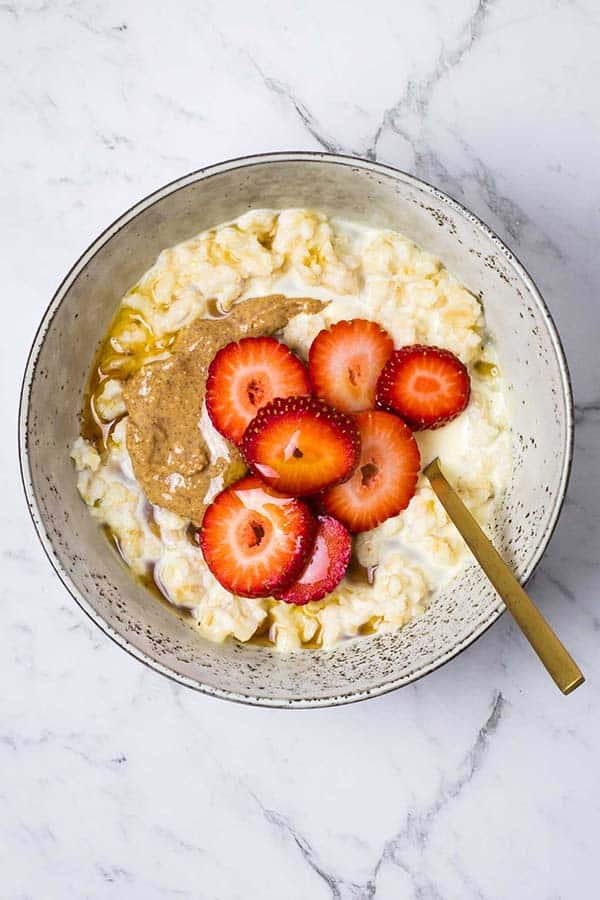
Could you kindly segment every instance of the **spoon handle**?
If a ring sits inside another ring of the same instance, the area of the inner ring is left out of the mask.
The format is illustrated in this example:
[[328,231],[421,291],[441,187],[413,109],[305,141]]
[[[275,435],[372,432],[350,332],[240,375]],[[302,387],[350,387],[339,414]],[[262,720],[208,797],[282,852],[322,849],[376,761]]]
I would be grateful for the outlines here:
[[449,483],[441,471],[439,459],[435,458],[424,470],[433,490],[485,573],[560,690],[566,695],[583,683],[585,679],[580,669],[515,577]]

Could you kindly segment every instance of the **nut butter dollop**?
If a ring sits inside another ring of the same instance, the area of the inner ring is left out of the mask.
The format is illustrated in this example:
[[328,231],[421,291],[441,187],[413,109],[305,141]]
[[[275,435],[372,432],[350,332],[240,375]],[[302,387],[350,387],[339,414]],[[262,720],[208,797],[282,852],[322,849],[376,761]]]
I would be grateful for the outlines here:
[[200,524],[209,501],[207,497],[215,479],[219,478],[218,489],[225,487],[243,474],[245,466],[237,449],[229,444],[226,455],[214,457],[200,428],[208,368],[217,350],[243,337],[269,335],[280,330],[297,314],[318,312],[324,305],[321,301],[310,298],[288,298],[283,295],[270,295],[246,300],[234,306],[228,315],[217,319],[198,318],[178,333],[168,358],[145,365],[126,382],[124,391],[128,414],[127,445],[136,477],[151,502]]

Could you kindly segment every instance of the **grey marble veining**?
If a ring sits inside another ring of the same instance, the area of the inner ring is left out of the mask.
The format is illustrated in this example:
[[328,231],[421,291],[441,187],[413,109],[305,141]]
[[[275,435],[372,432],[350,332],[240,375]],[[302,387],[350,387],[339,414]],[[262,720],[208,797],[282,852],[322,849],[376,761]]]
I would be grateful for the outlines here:
[[[0,4],[0,81],[3,99],[2,172],[3,307],[10,314],[2,334],[1,386],[6,439],[2,445],[0,531],[2,553],[0,693],[0,896],[10,898],[144,898],[420,898],[563,900],[596,895],[595,835],[600,828],[598,687],[600,495],[600,309],[596,243],[600,224],[596,174],[600,144],[598,8],[591,0],[507,0],[397,3],[185,2],[177,4],[17,0]],[[577,414],[575,464],[564,514],[530,589],[589,677],[586,685],[566,700],[557,693],[508,616],[452,663],[407,689],[355,707],[292,713],[232,706],[188,692],[135,663],[97,631],[59,586],[37,544],[20,494],[13,426],[25,353],[43,309],[64,273],[96,234],[139,197],[186,171],[226,157],[289,147],[357,153],[413,171],[466,203],[505,238],[537,280],[558,323],[572,368]]]

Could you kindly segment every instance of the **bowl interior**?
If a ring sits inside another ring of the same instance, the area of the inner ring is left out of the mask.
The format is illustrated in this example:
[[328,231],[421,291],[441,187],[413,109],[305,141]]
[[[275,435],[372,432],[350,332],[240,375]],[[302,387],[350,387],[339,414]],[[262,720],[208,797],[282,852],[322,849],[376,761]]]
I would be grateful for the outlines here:
[[508,383],[513,425],[514,469],[493,538],[523,580],[530,575],[552,531],[565,489],[570,457],[571,414],[568,376],[554,328],[533,284],[501,242],[481,223],[446,196],[407,175],[370,163],[316,154],[286,154],[227,163],[184,178],[137,205],[102,235],[77,263],[57,293],[40,328],[25,375],[21,428],[24,478],[32,513],[45,547],[64,582],[88,613],[120,644],[164,673],[213,694],[273,705],[315,705],[359,699],[408,682],[445,661],[478,635],[502,610],[495,594],[477,568],[470,565],[450,588],[436,596],[424,616],[396,633],[351,641],[332,650],[279,655],[265,649],[228,642],[221,646],[202,640],[188,624],[138,586],[90,516],[78,495],[69,450],[77,434],[82,394],[93,354],[123,294],[145,271],[164,248],[255,207],[305,206],[374,226],[397,229],[440,258],[451,272],[484,302],[487,321]]

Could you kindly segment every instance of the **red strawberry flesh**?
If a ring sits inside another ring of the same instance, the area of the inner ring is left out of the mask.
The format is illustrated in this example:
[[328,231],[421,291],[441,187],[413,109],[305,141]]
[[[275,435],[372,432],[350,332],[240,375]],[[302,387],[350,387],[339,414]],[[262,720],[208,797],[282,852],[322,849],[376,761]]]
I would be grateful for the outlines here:
[[377,405],[398,414],[415,430],[437,428],[453,420],[467,407],[470,396],[470,380],[466,367],[454,354],[445,349],[420,345],[411,345],[396,351],[385,365],[377,384]]
[[240,444],[241,451],[252,471],[280,493],[301,496],[314,494],[331,485],[339,483],[350,476],[359,458],[360,446],[357,427],[352,417],[332,408],[318,398],[302,397],[277,398],[260,410],[248,427]]
[[312,343],[309,353],[309,371],[314,393],[331,405],[345,412],[356,412],[375,407],[376,381],[394,349],[393,342],[389,334],[376,323],[363,319],[354,319],[349,321],[341,321],[320,332]]
[[261,407],[276,397],[309,394],[311,389],[307,371],[303,363],[283,344],[271,337],[242,338],[227,345],[216,354],[209,367],[206,388],[206,405],[211,420],[218,431],[235,443],[239,442],[247,426]]
[[356,415],[361,441],[361,455],[357,468],[349,480],[324,492],[322,499],[323,506],[329,514],[339,519],[353,533],[370,530],[401,511],[407,506],[415,491],[420,465],[420,454],[412,432],[404,422],[396,416],[382,411],[367,411]]
[[312,550],[317,526],[315,518],[307,506],[298,499],[280,496],[254,477],[246,476],[219,494],[205,512],[199,539],[200,546],[208,567],[222,586],[232,593],[246,597],[265,597],[284,589],[296,579],[303,569]]
[[286,603],[303,605],[309,602],[321,600],[337,586],[345,574],[351,556],[351,538],[349,532],[339,521],[329,516],[319,516],[317,533],[312,553],[302,572],[294,583],[284,591],[276,592],[275,596]]

